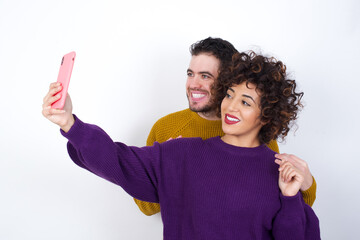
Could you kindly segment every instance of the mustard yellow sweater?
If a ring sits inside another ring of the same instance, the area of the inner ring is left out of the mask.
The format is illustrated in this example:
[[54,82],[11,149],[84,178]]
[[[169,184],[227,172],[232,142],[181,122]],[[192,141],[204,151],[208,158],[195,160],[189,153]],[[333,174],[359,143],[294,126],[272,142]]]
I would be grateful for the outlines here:
[[[166,141],[170,138],[176,138],[180,136],[185,137],[200,137],[205,140],[206,139],[217,136],[223,136],[224,134],[222,130],[221,122],[220,120],[214,121],[203,119],[197,113],[193,112],[189,109],[186,109],[181,111],[170,114],[158,120],[152,128],[147,140],[147,146],[152,146],[155,141],[160,143]],[[149,216],[160,212],[160,204],[147,202],[134,199],[139,208],[144,214]],[[314,178],[313,183],[309,189],[302,193],[305,203],[311,206],[314,202],[316,197],[316,183]],[[274,151],[279,152],[277,141],[271,141],[267,146]]]

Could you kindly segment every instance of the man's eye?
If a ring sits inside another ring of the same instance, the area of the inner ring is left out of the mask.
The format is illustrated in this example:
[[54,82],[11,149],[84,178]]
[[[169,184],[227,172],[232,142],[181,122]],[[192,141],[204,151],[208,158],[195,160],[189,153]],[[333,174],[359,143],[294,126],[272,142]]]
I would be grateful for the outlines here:
[[189,72],[188,71],[187,76],[191,77],[192,75],[193,77],[193,73]]
[[207,75],[203,75],[201,76],[205,79],[208,79],[210,77]]

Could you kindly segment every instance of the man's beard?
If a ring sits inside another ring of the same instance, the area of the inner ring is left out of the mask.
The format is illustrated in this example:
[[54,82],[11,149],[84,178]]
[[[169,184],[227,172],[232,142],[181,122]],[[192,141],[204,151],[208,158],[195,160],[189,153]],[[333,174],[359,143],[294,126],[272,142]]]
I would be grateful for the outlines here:
[[193,106],[191,106],[188,94],[187,96],[189,104],[189,109],[194,112],[201,113],[206,113],[204,114],[214,111],[215,108],[214,107],[213,100],[212,99],[205,105],[201,107]]
[[213,106],[212,108],[211,104],[208,104],[204,106],[199,108],[195,107],[192,107],[189,103],[189,107],[191,111],[196,112],[207,113],[213,111]]

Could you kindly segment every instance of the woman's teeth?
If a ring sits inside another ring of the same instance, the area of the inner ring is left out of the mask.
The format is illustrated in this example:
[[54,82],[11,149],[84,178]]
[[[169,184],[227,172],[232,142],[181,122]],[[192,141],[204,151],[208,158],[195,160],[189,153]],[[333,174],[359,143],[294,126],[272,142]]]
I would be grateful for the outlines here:
[[227,115],[226,116],[226,118],[230,121],[237,122],[241,121],[239,119],[230,117]]

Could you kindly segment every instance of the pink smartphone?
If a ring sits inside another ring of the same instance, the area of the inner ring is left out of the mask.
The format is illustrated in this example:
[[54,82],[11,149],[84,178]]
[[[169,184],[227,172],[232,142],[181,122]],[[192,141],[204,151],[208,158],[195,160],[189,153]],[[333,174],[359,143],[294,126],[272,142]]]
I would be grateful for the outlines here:
[[63,56],[58,76],[57,82],[60,82],[62,85],[62,90],[58,93],[61,93],[61,98],[57,101],[52,104],[52,108],[60,109],[64,109],[63,108],[65,104],[66,97],[68,90],[70,80],[73,67],[76,54],[75,52],[71,52]]

